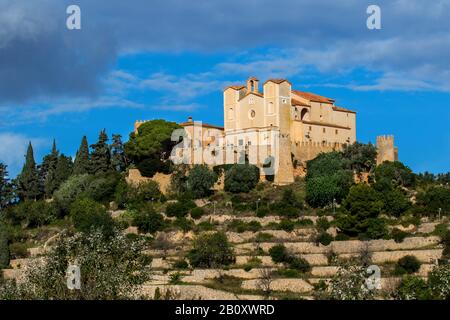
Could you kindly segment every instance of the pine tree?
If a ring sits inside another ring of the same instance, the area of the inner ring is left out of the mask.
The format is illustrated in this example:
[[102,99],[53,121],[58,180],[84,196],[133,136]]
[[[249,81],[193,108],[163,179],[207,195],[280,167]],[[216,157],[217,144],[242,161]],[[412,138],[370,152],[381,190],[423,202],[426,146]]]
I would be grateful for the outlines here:
[[83,136],[80,147],[77,153],[74,164],[73,173],[73,174],[78,175],[85,174],[89,173],[90,167],[90,157],[88,143],[86,136]]
[[7,166],[2,163],[0,163],[0,211],[6,207],[11,201],[13,198],[13,190],[12,185],[9,180],[8,177]]
[[51,153],[45,156],[43,160],[42,164],[39,168],[40,183],[40,187],[45,193],[45,197],[51,197],[56,188],[54,179],[56,167],[57,165],[59,152],[56,147],[56,143],[54,139]]
[[58,159],[58,162],[55,171],[54,178],[55,190],[59,188],[63,182],[64,182],[69,178],[72,173],[73,169],[73,165],[72,158],[68,157],[63,154],[61,154]]
[[36,200],[41,194],[39,187],[39,176],[34,157],[33,148],[30,141],[27,151],[25,163],[17,181],[17,192],[20,199],[25,200]]
[[123,144],[121,139],[121,135],[115,134],[113,134],[112,137],[113,142],[111,145],[111,164],[114,169],[119,172],[121,172],[125,170],[127,166],[127,162],[128,162],[125,154]]
[[92,174],[101,173],[107,172],[112,170],[110,149],[107,143],[108,141],[108,137],[105,130],[102,130],[99,135],[99,139],[97,143],[90,146],[93,150],[91,154],[90,171]]

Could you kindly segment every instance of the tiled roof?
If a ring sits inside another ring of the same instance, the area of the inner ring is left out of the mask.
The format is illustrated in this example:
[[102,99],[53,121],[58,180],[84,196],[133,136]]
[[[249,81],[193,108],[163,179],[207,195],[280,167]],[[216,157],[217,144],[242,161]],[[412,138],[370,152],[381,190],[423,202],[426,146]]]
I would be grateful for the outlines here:
[[309,105],[305,103],[295,99],[291,99],[291,102],[292,106],[302,106],[309,107]]
[[341,107],[333,106],[333,110],[335,111],[339,111],[344,112],[357,114],[355,113],[357,112],[347,109]]
[[227,87],[223,90],[226,90],[230,88],[236,90],[240,90],[246,88],[245,86],[239,85],[232,85]]
[[[205,123],[201,123],[201,126],[207,128],[211,128],[220,130],[224,130],[224,127],[213,125]],[[190,121],[181,123],[180,122],[180,126],[184,126],[183,127],[187,126],[191,126],[195,124],[200,125],[200,122],[195,121]]]
[[283,83],[284,82],[289,82],[287,83],[291,84],[288,80],[284,79],[268,79],[264,84],[268,82],[273,82],[279,84]]
[[255,92],[248,92],[240,99],[239,100],[239,101],[243,99],[248,96],[248,95],[253,94],[255,95],[263,98],[264,96],[263,94],[258,92],[259,93]]
[[333,104],[335,100],[325,97],[312,93],[299,91],[297,90],[292,90],[293,93],[301,97],[310,101],[316,102]]

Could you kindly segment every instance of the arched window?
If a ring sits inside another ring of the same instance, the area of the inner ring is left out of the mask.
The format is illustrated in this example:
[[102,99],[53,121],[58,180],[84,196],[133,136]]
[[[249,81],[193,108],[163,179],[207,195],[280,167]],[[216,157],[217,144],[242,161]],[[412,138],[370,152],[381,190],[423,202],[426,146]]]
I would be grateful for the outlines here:
[[307,108],[303,108],[305,109],[302,109],[300,118],[301,118],[302,121],[308,121],[309,119],[309,110]]

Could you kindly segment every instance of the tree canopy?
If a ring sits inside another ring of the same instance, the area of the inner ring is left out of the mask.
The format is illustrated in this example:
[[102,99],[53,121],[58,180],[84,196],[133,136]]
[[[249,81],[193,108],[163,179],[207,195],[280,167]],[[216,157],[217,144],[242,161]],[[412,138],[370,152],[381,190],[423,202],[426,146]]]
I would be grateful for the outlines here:
[[39,176],[34,157],[33,148],[30,141],[27,151],[25,163],[21,172],[17,180],[17,192],[20,199],[31,199],[36,200],[40,195],[39,180]]
[[[126,156],[135,163],[144,175],[149,176],[153,175],[155,172],[163,169],[165,164],[169,158],[173,147],[179,142],[171,140],[173,131],[183,128],[174,122],[168,122],[164,120],[154,120],[143,123],[138,129],[137,134],[131,132],[129,140],[124,146]],[[142,162],[146,165],[139,166]],[[154,170],[151,168],[157,168]]]

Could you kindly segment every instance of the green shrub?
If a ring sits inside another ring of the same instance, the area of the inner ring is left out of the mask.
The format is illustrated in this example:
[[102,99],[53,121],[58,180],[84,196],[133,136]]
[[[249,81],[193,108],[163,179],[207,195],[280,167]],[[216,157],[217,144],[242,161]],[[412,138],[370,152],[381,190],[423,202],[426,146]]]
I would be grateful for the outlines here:
[[383,202],[379,198],[378,192],[368,185],[363,184],[359,184],[352,187],[342,206],[342,213],[339,214],[337,221],[338,228],[344,233],[350,236],[356,236],[360,234],[368,232],[370,227],[370,238],[376,238],[382,233],[387,231],[377,222],[380,213],[383,206]]
[[334,199],[339,203],[348,193],[350,187],[353,183],[353,171],[345,169],[346,166],[342,154],[338,152],[330,152],[328,153],[321,153],[315,158],[307,162],[306,189],[306,201],[313,207],[323,207],[331,205]]
[[333,241],[333,237],[328,233],[326,232],[322,232],[318,234],[316,238],[316,243],[319,243],[325,246],[327,246]]
[[338,233],[335,238],[336,241],[346,241],[350,239],[351,238],[347,235],[343,233]]
[[305,219],[300,219],[297,223],[298,226],[310,226],[314,225],[314,223],[311,219],[303,218]]
[[166,214],[170,217],[184,217],[188,214],[190,210],[196,207],[195,203],[192,199],[190,194],[189,193],[185,193],[178,197],[177,202],[168,204],[166,208]]
[[148,204],[141,207],[138,211],[133,218],[133,225],[138,228],[139,232],[146,233],[151,233],[153,234],[164,229],[165,225],[164,217],[160,214],[155,212],[152,205]]
[[237,193],[241,192],[246,193],[255,188],[255,187],[259,181],[260,175],[259,168],[253,165],[243,164],[233,164],[225,173],[224,190],[228,192]]
[[440,265],[434,268],[428,275],[428,285],[432,294],[432,299],[445,300],[450,300],[450,264],[443,264],[445,265]]
[[433,186],[425,191],[418,194],[417,197],[417,205],[423,208],[429,214],[436,216],[438,212],[439,208],[441,208],[441,214],[446,215],[450,214],[450,188],[442,186]]
[[244,266],[244,270],[247,272],[256,267],[260,266],[262,263],[261,259],[260,259],[256,257],[251,257],[253,258],[248,259],[247,263]]
[[316,226],[319,231],[326,231],[329,227],[330,229],[331,224],[330,223],[326,217],[320,217],[316,222]]
[[204,221],[197,224],[196,227],[199,231],[210,231],[215,229],[215,225],[210,222],[211,221]]
[[[411,206],[411,204],[404,191],[397,187],[394,188],[385,190],[386,189],[381,189],[381,197],[384,203],[383,212],[396,217],[399,217],[407,211]],[[375,189],[377,186],[375,184]]]
[[5,229],[0,225],[0,270],[5,268],[9,266],[10,260],[10,251],[8,241],[8,235]]
[[[182,274],[178,272],[174,273],[172,273],[169,278],[169,284],[175,285],[183,283],[182,282]],[[167,295],[168,295],[167,291],[166,294]]]
[[177,203],[171,203],[167,205],[166,210],[166,215],[170,217],[184,217],[188,214],[189,210],[189,209],[185,204],[180,202],[175,202]]
[[11,243],[9,247],[10,253],[11,258],[16,259],[26,258],[29,256],[28,247],[27,243],[17,242],[13,242],[15,243]]
[[[413,187],[415,184],[415,176],[411,169],[406,166],[402,163],[398,161],[390,162],[392,161],[386,161],[381,164],[377,166],[374,172],[376,184],[382,183],[388,186],[395,187],[399,186],[406,187]],[[383,187],[384,189],[387,187]]]
[[114,195],[116,191],[116,188],[120,180],[120,174],[114,172],[110,172],[112,173],[97,174],[92,180],[89,184],[86,191],[87,195],[96,201],[104,203],[114,200]]
[[26,226],[31,228],[38,227],[49,224],[57,218],[58,214],[58,210],[54,203],[50,203],[43,200],[37,201],[27,200],[20,203],[12,209],[15,216],[14,218],[14,222],[25,222]]
[[406,275],[408,276],[403,277],[395,294],[394,293],[394,297],[401,300],[428,300],[430,296],[429,289],[427,283],[421,277]]
[[103,233],[108,235],[113,232],[114,222],[111,217],[106,211],[105,207],[91,199],[87,198],[76,200],[72,205],[70,211],[70,215],[73,223],[76,229],[82,232],[89,232],[93,229],[102,229]]
[[279,229],[289,232],[292,232],[294,230],[295,226],[295,222],[290,220],[284,219],[285,220],[281,220],[278,226]]
[[400,259],[399,260],[396,265],[395,270],[395,274],[399,275],[407,273],[407,274],[411,274],[417,272],[420,268],[421,264],[420,262],[415,256],[407,255]]
[[190,213],[191,218],[196,219],[196,220],[201,218],[204,214],[205,216],[205,212],[203,208],[196,207],[191,210]]
[[450,255],[450,230],[447,230],[441,238],[441,243],[443,244],[444,248],[443,252],[442,254],[444,258],[448,258]]
[[210,234],[203,234],[196,237],[193,242],[193,249],[187,254],[191,265],[195,268],[213,268],[230,265],[235,262],[235,256],[226,236],[222,231]]
[[374,219],[368,219],[367,222],[367,230],[365,234],[368,238],[369,239],[379,239],[386,238],[388,235],[388,231],[386,223],[384,219],[376,218],[372,218]]
[[188,188],[196,198],[201,198],[210,195],[211,189],[214,185],[217,180],[218,176],[205,165],[194,165],[190,171],[187,180],[187,184]]
[[445,235],[448,231],[448,227],[447,223],[441,223],[437,225],[433,231],[433,235],[435,235],[441,238],[442,240],[445,236]]
[[117,205],[120,209],[124,209],[125,208],[129,198],[128,199],[129,186],[124,177],[122,177],[117,184],[116,187],[114,194],[114,200]]
[[255,240],[257,242],[264,242],[272,240],[275,237],[272,234],[268,233],[261,232],[256,235]]
[[269,208],[265,207],[259,207],[257,211],[256,212],[257,217],[261,217],[260,218],[267,216],[270,212]]
[[397,243],[401,243],[408,235],[408,233],[401,230],[397,228],[393,228],[391,232],[391,238]]
[[285,246],[281,244],[279,244],[274,246],[269,249],[269,254],[271,257],[273,262],[276,263],[282,263],[287,261],[288,259],[288,254],[287,250]]
[[188,218],[182,217],[177,217],[173,222],[173,226],[183,231],[183,232],[187,232],[193,229],[195,225],[193,222],[193,221],[186,219]]
[[235,219],[231,221],[228,225],[228,230],[232,230],[241,233],[248,231],[256,232],[262,228],[261,224],[257,221],[243,222],[245,221]]
[[311,267],[309,263],[303,258],[299,257],[289,256],[288,261],[285,261],[288,263],[289,267],[289,268],[297,270],[302,273],[309,272],[311,269]]
[[279,275],[284,278],[297,278],[301,276],[301,272],[299,270],[295,269],[289,269],[283,268],[277,270],[278,275]]
[[178,260],[173,263],[173,268],[176,269],[188,269],[189,267],[189,266],[188,262],[184,259],[180,259]]
[[311,266],[309,264],[304,258],[296,257],[288,252],[284,245],[280,244],[274,246],[269,249],[269,254],[271,257],[273,262],[278,263],[282,263],[289,266],[290,269],[295,269],[301,272],[307,272],[311,270]]
[[86,174],[81,175],[76,175],[72,176],[62,184],[59,188],[54,194],[54,198],[57,203],[64,213],[68,213],[73,202],[83,194],[88,189],[89,185],[92,180],[92,176]]

